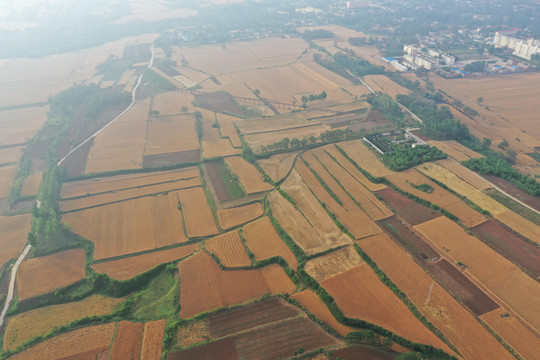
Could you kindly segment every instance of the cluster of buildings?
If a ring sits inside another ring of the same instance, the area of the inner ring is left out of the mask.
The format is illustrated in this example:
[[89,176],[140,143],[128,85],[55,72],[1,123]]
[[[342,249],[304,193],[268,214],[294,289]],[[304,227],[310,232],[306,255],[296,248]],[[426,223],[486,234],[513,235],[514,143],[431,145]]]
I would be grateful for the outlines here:
[[540,40],[532,39],[532,38],[524,40],[503,34],[500,32],[496,32],[494,36],[493,42],[496,47],[506,47],[514,50],[513,54],[524,59],[531,60],[531,57],[535,54],[540,54]]
[[441,65],[451,65],[455,63],[455,57],[429,48],[420,48],[410,45],[405,45],[404,48],[405,55],[403,57],[405,64],[406,65],[412,68],[422,66],[427,69],[430,70]]

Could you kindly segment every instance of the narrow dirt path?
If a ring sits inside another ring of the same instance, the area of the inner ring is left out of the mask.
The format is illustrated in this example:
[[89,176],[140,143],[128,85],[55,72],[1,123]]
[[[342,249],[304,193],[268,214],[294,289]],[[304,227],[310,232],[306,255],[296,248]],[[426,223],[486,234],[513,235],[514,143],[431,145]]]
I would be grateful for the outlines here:
[[16,277],[17,272],[20,265],[28,253],[32,245],[27,245],[19,257],[11,270],[11,274],[9,288],[4,307],[0,316],[0,329],[3,326],[5,317],[10,305],[14,295],[14,289]]

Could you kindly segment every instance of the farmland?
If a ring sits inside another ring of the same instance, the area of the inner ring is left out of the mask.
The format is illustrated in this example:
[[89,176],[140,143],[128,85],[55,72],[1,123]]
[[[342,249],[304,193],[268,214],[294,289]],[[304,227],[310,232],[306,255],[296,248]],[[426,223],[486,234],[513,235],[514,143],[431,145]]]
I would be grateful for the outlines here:
[[[510,354],[475,320],[473,316],[454,300],[440,285],[436,283],[397,246],[386,236],[379,235],[375,237],[361,240],[357,243],[381,268],[390,278],[409,298],[419,309],[427,319],[437,327],[462,354],[466,358],[475,358],[481,355],[483,359],[502,358],[511,358]],[[470,340],[474,334],[474,340]]]
[[110,357],[114,358],[137,359],[139,356],[144,328],[144,324],[140,323],[134,323],[127,321],[122,321],[117,324],[117,328],[115,333],[114,340],[112,345]]
[[204,192],[201,187],[178,191],[178,197],[180,200],[186,226],[186,231],[189,237],[195,237],[213,235],[218,233],[214,219]]
[[318,282],[322,282],[339,274],[355,267],[363,263],[363,261],[352,246],[348,246],[308,261],[305,266],[305,271]]
[[220,224],[223,229],[229,229],[245,223],[249,222],[254,219],[260,217],[263,213],[263,208],[260,203],[253,203],[247,205],[226,209],[221,209],[217,210],[217,214]]
[[273,188],[272,186],[264,181],[262,175],[257,171],[255,167],[242,158],[237,156],[232,157],[227,157],[225,160],[226,163],[237,176],[240,182],[248,195],[261,192],[267,191]]
[[19,269],[17,288],[20,300],[47,293],[56,289],[66,286],[84,278],[85,274],[85,252],[81,249],[73,249],[42,257],[27,259],[22,263]]
[[136,256],[128,257],[122,259],[105,262],[101,262],[91,266],[98,273],[102,273],[106,274],[112,278],[118,280],[127,280],[152,268],[160,264],[165,263],[184,258],[192,254],[199,246],[198,244],[189,244],[187,245],[165,250],[158,251]]
[[250,265],[251,261],[248,255],[241,239],[237,231],[227,233],[223,234],[206,241],[205,246],[207,250],[216,255],[222,265],[228,267],[245,267]]
[[[171,192],[166,195],[146,196],[127,201],[123,201],[96,207],[85,210],[63,214],[62,221],[71,227],[73,231],[91,240],[95,244],[94,259],[101,259],[134,253],[162,247],[186,241],[182,218],[182,213],[178,208],[179,195],[183,193]],[[190,217],[196,215],[191,213],[191,206],[201,206],[191,203],[183,209],[187,225],[192,226]],[[213,219],[210,212],[210,219]]]
[[406,89],[394,82],[385,75],[369,75],[365,76],[364,80],[368,86],[372,88],[376,92],[380,92],[385,93],[395,98],[396,95],[401,94],[405,95],[409,94],[409,90]]
[[111,313],[124,299],[109,298],[99,295],[95,295],[78,302],[51,306],[33,310],[15,316],[10,319],[6,328],[6,334],[4,338],[4,349],[7,350],[13,349],[37,336],[46,334],[55,327],[66,324],[84,317],[94,316],[98,316]]
[[161,359],[162,349],[162,340],[166,324],[166,320],[159,320],[150,322],[144,324],[144,332],[141,350],[140,353],[140,358],[142,359],[157,360]]
[[3,268],[4,264],[10,259],[17,256],[21,252],[25,245],[26,241],[26,236],[30,229],[31,221],[31,217],[28,213],[23,215],[13,216],[0,216],[0,233],[2,233],[2,237],[0,239],[0,268]]
[[270,177],[274,181],[279,181],[285,177],[292,167],[295,159],[298,152],[287,152],[289,153],[277,154],[266,159],[261,159],[257,162]]
[[[265,293],[290,293],[296,288],[292,282],[278,265],[271,265],[262,269],[225,271],[221,270],[215,261],[205,252],[199,252],[178,265],[181,285],[180,298],[180,317],[185,318],[190,318],[202,312],[211,310],[220,307],[242,303],[254,297],[258,297]],[[268,268],[277,268],[277,273],[267,273]]]
[[432,140],[427,142],[432,146],[436,147],[447,154],[452,158],[459,162],[465,161],[474,158],[478,158],[483,156],[469,149],[457,142],[453,140],[445,141],[438,141]]
[[253,254],[256,260],[258,261],[270,258],[274,256],[281,256],[288,264],[292,268],[297,269],[297,260],[290,250],[277,233],[268,217],[264,217],[245,226],[243,229],[245,240],[248,247]]

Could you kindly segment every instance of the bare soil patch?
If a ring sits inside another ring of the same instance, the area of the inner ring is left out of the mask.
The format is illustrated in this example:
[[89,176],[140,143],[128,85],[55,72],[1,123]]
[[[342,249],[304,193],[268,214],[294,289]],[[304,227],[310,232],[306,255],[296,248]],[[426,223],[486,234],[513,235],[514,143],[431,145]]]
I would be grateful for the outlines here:
[[441,215],[420,204],[417,203],[392,189],[388,188],[377,192],[389,206],[393,209],[411,225],[416,225],[441,216]]
[[195,95],[195,99],[200,106],[208,110],[215,112],[225,112],[240,116],[242,116],[242,111],[232,96],[228,93],[224,91],[220,91],[212,93],[203,93]]
[[492,175],[483,175],[487,180],[493,183],[507,193],[523,202],[537,210],[540,211],[540,196],[533,196],[528,194],[507,181],[500,177]]
[[134,323],[127,321],[119,321],[116,331],[115,336],[110,355],[112,359],[126,359],[135,360],[139,359],[144,327],[144,323]]
[[187,151],[150,155],[144,155],[143,158],[142,168],[158,168],[166,166],[170,166],[179,164],[200,162],[200,150],[187,150]]

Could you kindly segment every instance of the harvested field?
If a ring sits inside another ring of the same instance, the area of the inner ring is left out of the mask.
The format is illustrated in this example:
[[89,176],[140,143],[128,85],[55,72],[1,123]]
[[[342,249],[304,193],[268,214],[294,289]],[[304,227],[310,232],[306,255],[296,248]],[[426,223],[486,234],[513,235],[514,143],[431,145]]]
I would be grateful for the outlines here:
[[373,176],[380,177],[389,175],[393,172],[386,168],[381,161],[379,161],[375,153],[370,150],[362,140],[352,140],[337,144],[343,151],[363,169]]
[[203,251],[178,264],[180,275],[181,290],[180,295],[180,303],[181,307],[180,314],[181,318],[190,318],[202,312],[225,306],[242,303],[254,297],[258,297],[265,293],[272,292],[271,289],[280,289],[276,292],[290,293],[297,288],[278,265],[270,265],[270,267],[279,267],[280,276],[279,280],[273,276],[267,278],[261,269],[246,270],[222,271],[212,258]]
[[479,316],[493,310],[498,308],[499,306],[473,283],[461,272],[454,266],[445,259],[441,259],[441,260],[431,263],[427,267],[429,271],[445,289],[454,295],[476,315]]
[[[272,131],[259,132],[257,133],[244,135],[244,139],[254,152],[258,153],[262,153],[263,146],[272,148],[276,142],[280,142],[287,138],[292,139],[296,138],[301,139],[313,137],[317,138],[326,131],[331,130],[331,126],[310,122],[312,123],[298,125],[283,129]],[[269,123],[266,119],[263,125]],[[251,120],[248,122],[257,121],[255,120]]]
[[157,360],[161,360],[163,339],[166,323],[167,322],[164,318],[163,320],[159,320],[150,322],[144,324],[144,328],[142,345],[141,350],[140,359]]
[[432,345],[442,349],[448,349],[446,345],[440,340],[417,319],[412,314],[409,310],[386,285],[382,283],[368,264],[364,263],[356,267],[324,281],[321,284],[335,300],[342,312],[348,317],[359,318],[385,328],[414,342]]
[[18,256],[22,251],[27,241],[27,235],[30,230],[32,218],[31,214],[22,214],[24,215],[10,216],[0,216],[0,232],[2,235],[0,238],[0,270],[7,261]]
[[479,158],[484,156],[471,150],[454,140],[440,141],[431,140],[427,142],[433,146],[439,149],[447,154],[458,162],[466,161],[472,158]]
[[331,248],[350,243],[350,240],[343,234],[339,232],[327,233],[319,233],[298,210],[281,195],[277,192],[272,192],[268,198],[269,199],[273,215],[281,226],[293,240],[308,255],[312,255],[327,250]]
[[519,266],[531,276],[536,279],[540,279],[540,249],[525,240],[521,237],[508,230],[496,220],[492,219],[472,229],[471,232],[478,237],[489,246],[507,259],[513,262]]
[[238,355],[235,344],[235,340],[230,337],[215,341],[196,347],[189,348],[187,349],[169,353],[167,356],[167,360],[188,360],[201,359],[208,360],[215,359],[215,355],[219,354],[220,358],[225,359],[238,359]]
[[144,152],[144,156],[185,152],[190,151],[200,150],[199,142],[195,128],[195,118],[191,115],[175,115],[173,116],[152,116],[148,124],[148,130]]
[[198,108],[197,110],[203,114],[202,122],[203,124],[203,134],[201,142],[203,153],[203,157],[207,159],[236,155],[241,154],[241,149],[234,149],[229,139],[223,138],[221,136],[218,129],[213,126],[216,122],[216,114],[213,112]]
[[226,114],[216,113],[217,120],[219,124],[220,128],[221,136],[229,138],[233,147],[238,148],[242,148],[242,143],[239,136],[234,124],[238,121],[242,121],[243,120]]
[[364,211],[374,220],[380,220],[392,216],[392,211],[389,209],[366,188],[357,180],[334,160],[326,151],[326,147],[314,152],[318,159],[322,164],[337,180],[347,193],[351,195]]
[[85,172],[86,174],[95,173],[125,169],[134,169],[141,168],[146,139],[148,114],[150,105],[150,99],[146,99],[135,104],[130,110],[100,133],[95,137],[94,144],[88,156],[88,160]]
[[[371,238],[360,240],[358,244],[380,267],[385,273],[407,296],[430,322],[441,331],[454,346],[460,351],[464,358],[493,359],[511,359],[512,357],[502,345],[466,310],[436,282],[429,276],[402,250],[387,237],[383,235],[378,235]],[[452,353],[445,344],[437,346],[448,352]]]
[[124,189],[138,188],[161,183],[190,179],[199,177],[199,170],[195,167],[165,171],[161,171],[146,173],[140,173],[111,176],[71,182],[65,182],[62,187],[61,198],[66,199],[91,195],[100,194],[108,192],[113,192]]
[[500,336],[524,359],[534,359],[538,357],[538,350],[540,347],[540,339],[528,329],[523,326],[515,317],[511,316],[502,317],[502,315],[508,312],[503,308],[500,308],[489,313],[482,315],[481,319]]
[[171,192],[167,195],[149,196],[70,213],[63,215],[62,220],[65,224],[69,225],[73,231],[89,239],[95,244],[94,259],[96,260],[135,253],[167,246],[186,241],[182,219],[182,213],[178,208],[178,193]]
[[201,152],[198,148],[197,150],[190,150],[171,153],[158,154],[152,155],[145,155],[144,154],[142,168],[159,168],[165,166],[170,166],[178,164],[193,163],[200,162]]
[[228,93],[224,91],[216,91],[218,92],[207,93],[203,93],[195,94],[195,99],[201,108],[203,108],[213,112],[225,112],[230,113],[234,115],[242,116],[242,111],[238,104],[232,96]]
[[84,317],[99,316],[112,313],[117,306],[125,300],[121,298],[111,298],[100,295],[94,295],[80,301],[59,305],[55,305],[43,307],[10,317],[7,324],[4,340],[4,350],[14,350],[20,345],[32,339],[37,336],[41,336],[47,334],[55,327],[64,325]]
[[219,222],[222,228],[226,230],[246,223],[251,221],[263,215],[263,206],[259,203],[253,203],[247,205],[226,209],[221,209],[217,210],[217,214]]
[[448,170],[452,172],[462,179],[478,189],[483,190],[488,189],[493,187],[490,184],[477,174],[459,163],[450,159],[445,159],[443,160],[438,160],[436,163],[442,166]]
[[[317,199],[311,192],[296,170],[293,170],[281,187],[286,193],[292,197],[296,204],[296,208],[300,211],[313,227],[320,235],[322,237],[328,239],[342,239],[342,243],[350,243],[349,239],[345,237],[329,215],[325,211]],[[331,245],[335,241],[326,241]]]
[[313,259],[306,262],[305,271],[319,283],[351,269],[363,263],[364,262],[352,246],[347,246],[343,248]]
[[393,81],[385,75],[368,75],[364,77],[365,83],[372,88],[375,92],[381,92],[387,94],[395,99],[397,94],[406,95],[410,93],[409,90],[401,86]]
[[126,189],[78,198],[71,199],[60,201],[60,209],[65,213],[93,208],[106,205],[127,201],[157,194],[166,194],[173,191],[178,190],[196,187],[201,185],[200,177],[195,177],[190,179],[165,182],[165,183],[158,184]]
[[337,321],[324,303],[312,290],[308,289],[297,293],[291,296],[291,298],[299,302],[301,306],[321,320],[329,326],[334,329],[342,336],[346,336],[350,332],[356,330],[354,329],[342,324]]
[[207,328],[210,336],[214,338],[219,338],[224,337],[255,328],[260,327],[266,324],[291,318],[299,315],[299,310],[281,299],[275,297],[250,303],[246,305],[221,311],[211,315],[207,319]]
[[184,258],[192,254],[199,246],[199,244],[190,244],[183,246],[174,248],[126,258],[107,262],[103,262],[92,265],[92,268],[98,273],[103,273],[116,280],[127,280],[148,270],[160,264],[165,263]]
[[14,147],[1,148],[0,151],[0,165],[17,162],[21,157],[24,146],[12,146]]
[[12,110],[8,110],[0,111],[0,118],[2,119],[0,122],[0,144],[1,146],[26,143],[29,139],[33,137],[45,122],[47,120],[48,106],[42,107],[31,107]]
[[419,204],[390,188],[388,188],[377,192],[389,206],[393,209],[411,225],[416,225],[441,216],[440,214],[420,204]]
[[136,360],[140,358],[140,352],[143,334],[145,326],[143,323],[135,323],[127,321],[120,321],[117,327],[114,340],[112,345],[110,357],[112,359],[117,359]]
[[417,232],[413,231],[412,227],[401,219],[401,217],[395,216],[377,223],[386,231],[384,232],[403,246],[410,255],[422,262],[434,259],[439,257],[439,254],[419,236]]
[[195,344],[211,340],[206,323],[206,319],[204,320],[198,320],[192,321],[185,325],[180,327],[177,334],[177,344],[182,347],[189,347]]
[[206,249],[215,255],[223,266],[230,267],[246,267],[252,264],[237,230],[229,233],[222,234],[206,241],[205,244]]
[[[296,167],[303,179],[317,197],[338,219],[351,233],[356,238],[360,238],[382,232],[382,231],[369,217],[362,209],[358,208],[354,202],[347,202],[350,206],[350,210],[346,210],[345,206],[341,206],[325,188],[321,182],[316,177],[303,161],[297,163]],[[327,180],[334,179],[328,178],[329,174],[325,169],[319,169],[320,172],[325,171],[327,175]],[[339,185],[334,181],[333,188],[337,190]]]
[[337,148],[336,145],[329,145],[325,147],[325,151],[338,162],[344,168],[353,176],[364,186],[371,191],[376,191],[381,190],[386,188],[386,185],[373,183],[366,178]]
[[264,260],[275,256],[279,256],[283,257],[290,267],[296,270],[297,268],[297,260],[296,258],[288,247],[279,236],[272,224],[269,218],[266,216],[247,225],[243,229],[244,236],[247,245],[257,261]]
[[257,162],[270,177],[274,181],[276,182],[284,178],[288,173],[292,167],[298,153],[297,151],[292,152],[274,155],[266,159],[259,159]]
[[51,255],[35,258],[26,259],[21,265],[19,269],[17,285],[19,300],[25,299],[50,292],[58,288],[61,288],[80,280],[85,277],[85,251],[82,249],[74,249],[64,251]]
[[232,171],[237,175],[240,182],[248,195],[261,192],[267,191],[272,189],[274,187],[270,184],[265,182],[262,176],[253,165],[249,163],[245,160],[238,156],[224,158],[225,161]]
[[179,191],[178,194],[184,215],[184,219],[186,226],[186,231],[189,237],[196,237],[213,235],[218,233],[212,212],[209,206],[203,189],[199,187]]
[[444,248],[446,254],[456,262],[460,262],[466,266],[466,272],[472,275],[512,309],[538,330],[540,326],[540,314],[537,310],[540,306],[540,284],[520,270],[517,266],[497,253],[479,240],[467,234],[461,227],[445,217],[441,217],[416,226],[416,228],[440,248]]
[[203,165],[212,187],[216,198],[220,202],[237,199],[242,197],[246,194],[238,182],[238,181],[233,175],[228,167],[223,160],[205,162]]
[[377,110],[371,109],[365,118],[360,120],[355,121],[350,123],[349,129],[354,132],[366,131],[373,132],[386,132],[395,128],[394,124],[389,120],[381,113]]
[[540,197],[527,194],[527,193],[500,177],[492,175],[483,175],[486,179],[500,188],[507,193],[523,202],[528,205],[539,211],[540,211]]
[[436,180],[442,183],[455,192],[464,196],[481,208],[488,211],[492,214],[496,215],[508,210],[507,208],[497,202],[460,178],[452,172],[435,163],[431,162],[429,163],[425,163],[417,167],[419,171]]
[[54,337],[43,342],[39,343],[24,351],[11,357],[11,359],[18,360],[53,359],[79,358],[90,359],[108,357],[108,351],[115,332],[115,323],[107,323],[83,328],[60,335]]
[[8,196],[10,192],[11,187],[13,183],[14,177],[17,169],[17,165],[11,165],[7,166],[0,167],[0,199]]
[[532,241],[540,245],[540,226],[537,225],[515,213],[509,210],[495,215],[495,218],[518,233]]
[[[159,94],[154,97],[152,105],[152,109],[159,111],[159,115],[162,116],[178,115],[182,114],[186,112],[191,113],[195,111],[195,108],[192,103],[194,99],[193,95],[176,91],[171,92],[167,92]],[[183,107],[187,107],[187,111],[183,111]]]
[[460,222],[464,224],[468,228],[472,228],[489,220],[483,215],[477,212],[464,202],[462,200],[444,208],[449,212],[457,216]]
[[21,196],[36,196],[39,190],[39,188],[41,184],[43,174],[44,173],[40,172],[27,176],[24,181],[21,190]]

